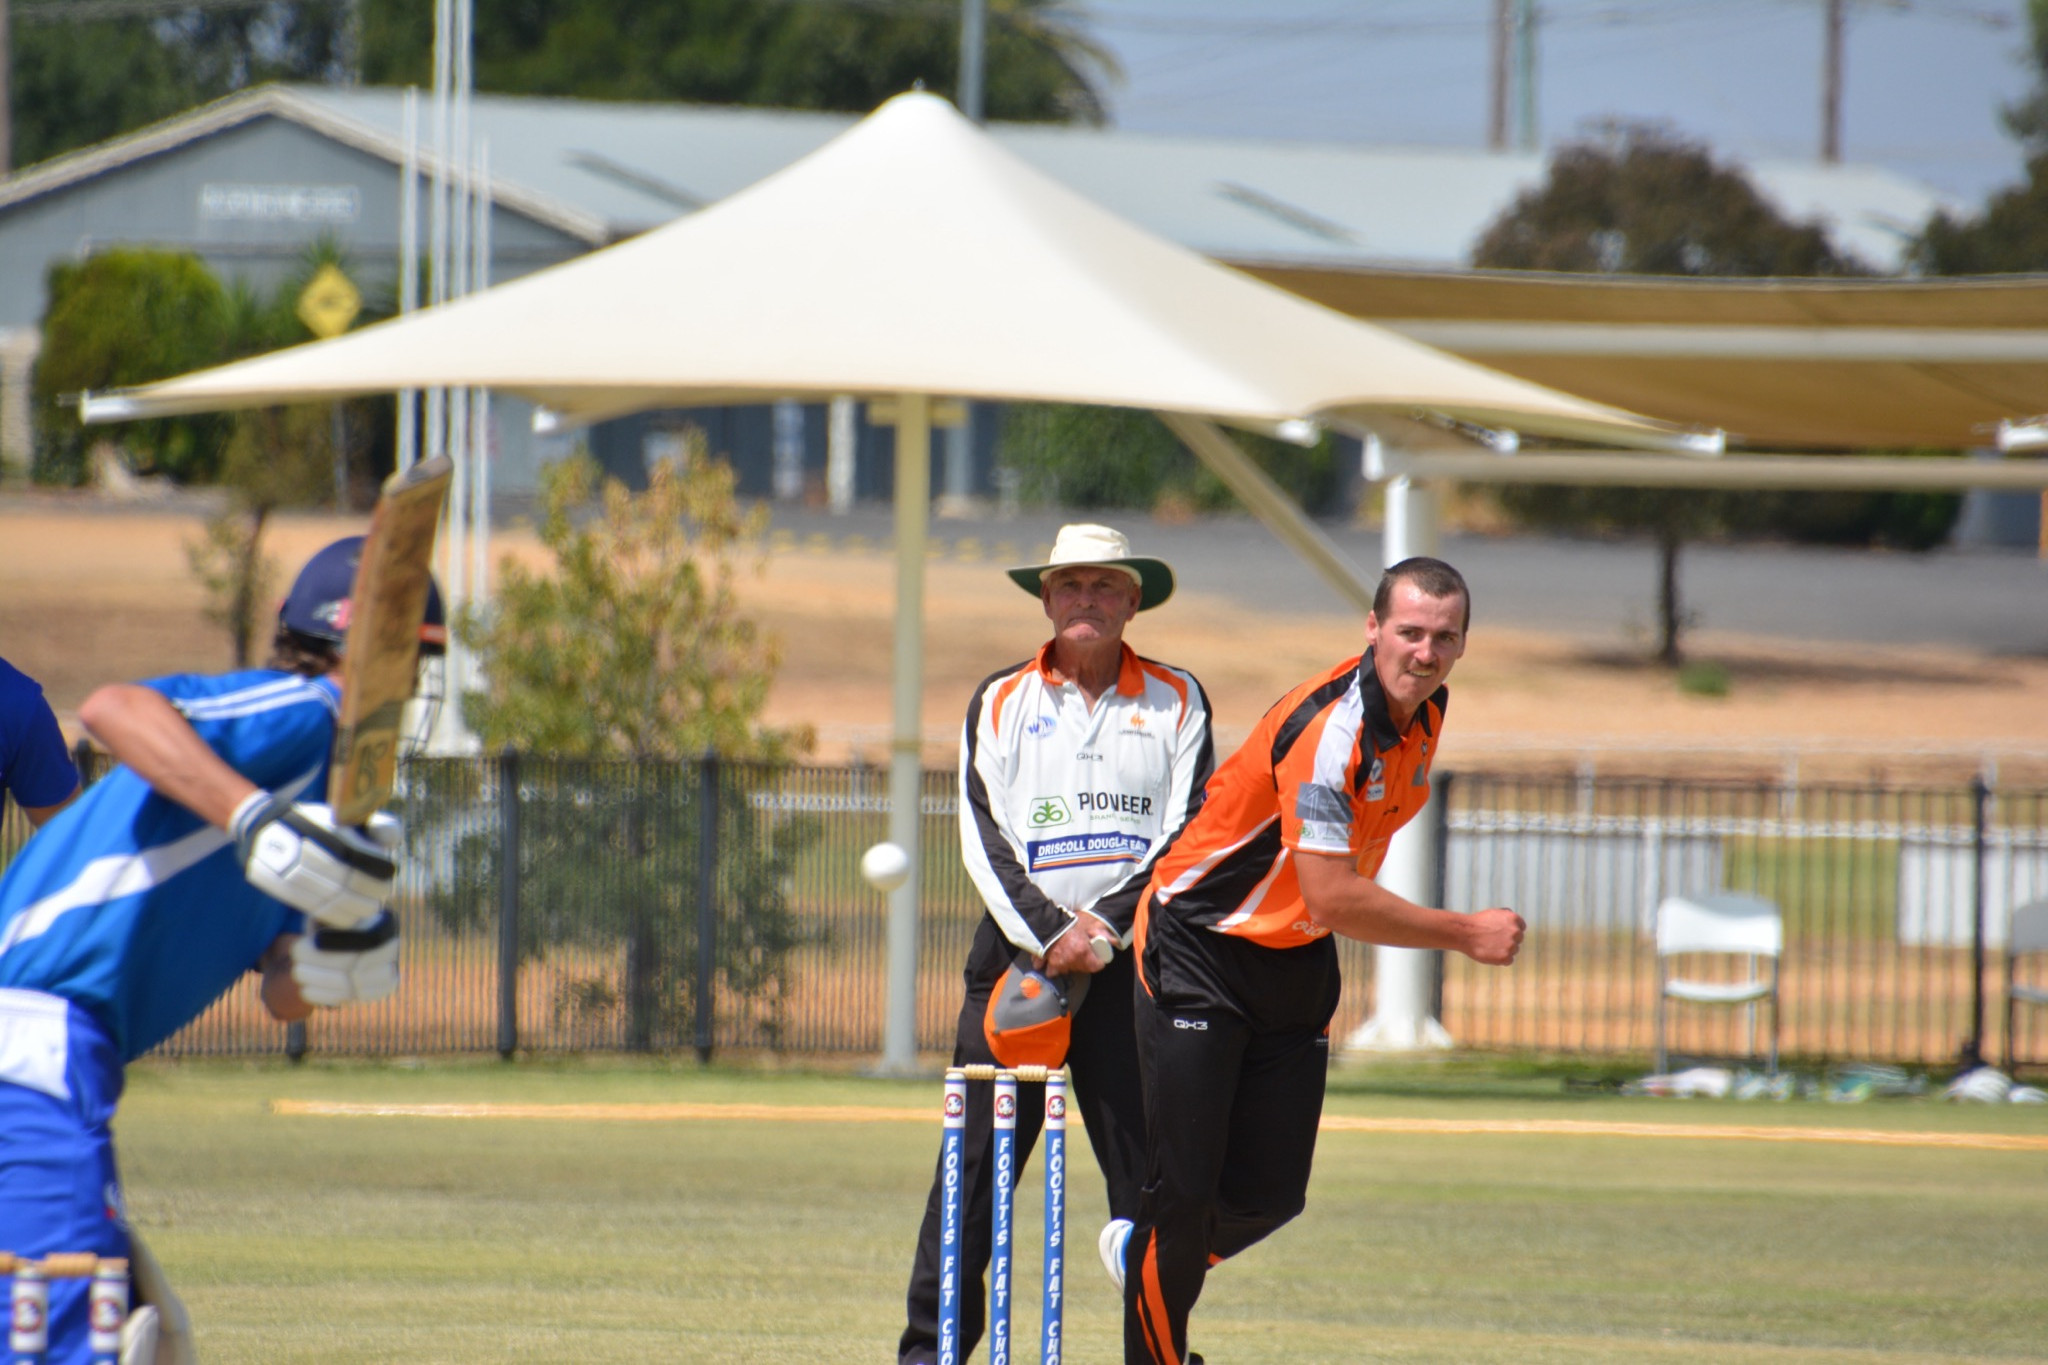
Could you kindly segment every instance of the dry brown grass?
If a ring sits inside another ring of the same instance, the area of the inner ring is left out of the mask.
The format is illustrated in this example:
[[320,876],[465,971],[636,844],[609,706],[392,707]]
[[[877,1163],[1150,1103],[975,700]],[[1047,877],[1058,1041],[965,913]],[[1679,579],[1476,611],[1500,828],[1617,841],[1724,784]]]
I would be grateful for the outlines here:
[[[1694,651],[1728,669],[1733,691],[1721,699],[1683,694],[1670,675],[1630,654],[1615,635],[1573,636],[1486,625],[1459,670],[1445,756],[1453,767],[1571,765],[1590,759],[1603,770],[1777,776],[1795,744],[1802,778],[1958,780],[1976,769],[1983,753],[2001,754],[2000,773],[2010,782],[2048,780],[2048,662],[1969,655],[1950,648],[1895,649],[1698,634]],[[50,495],[15,495],[0,502],[0,653],[40,680],[69,728],[84,695],[102,681],[227,666],[226,636],[207,621],[181,546],[198,532],[199,514],[117,508]],[[853,552],[814,541],[779,552],[741,586],[745,601],[781,643],[784,661],[767,708],[771,722],[816,726],[822,759],[886,759],[894,564],[880,546]],[[1134,625],[1130,639],[1141,651],[1193,669],[1211,694],[1221,743],[1231,747],[1282,690],[1359,647],[1359,624],[1345,616],[1260,612],[1187,591]],[[923,716],[931,763],[948,763],[963,702],[976,680],[1035,649],[1046,629],[1037,605],[1000,574],[994,547],[945,540],[947,554],[928,565]],[[333,537],[361,529],[361,520],[287,516],[274,523],[269,549],[288,567]],[[501,533],[500,550],[533,560],[541,554],[529,532]]]

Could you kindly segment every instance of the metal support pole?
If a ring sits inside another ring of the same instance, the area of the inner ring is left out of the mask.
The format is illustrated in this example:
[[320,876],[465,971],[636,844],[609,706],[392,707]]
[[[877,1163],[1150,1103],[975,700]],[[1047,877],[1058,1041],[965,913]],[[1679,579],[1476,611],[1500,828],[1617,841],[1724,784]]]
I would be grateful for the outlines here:
[[1487,149],[1497,152],[1505,151],[1508,145],[1509,89],[1511,82],[1510,52],[1512,44],[1514,0],[1494,0],[1490,49],[1490,89]]
[[520,787],[518,754],[509,744],[501,752],[498,766],[500,841],[498,856],[500,891],[498,1010],[498,1050],[502,1059],[512,1060],[518,1047],[519,908],[521,869]]
[[926,394],[905,394],[896,405],[894,497],[897,559],[897,586],[893,662],[893,725],[890,779],[890,839],[904,849],[910,861],[910,877],[889,897],[887,994],[883,1053],[877,1068],[881,1074],[912,1075],[917,1068],[916,995],[922,856],[921,852],[923,607],[926,547],[929,527],[931,399]]
[[[1374,946],[1374,1014],[1345,1041],[1348,1050],[1405,1051],[1446,1048],[1454,1044],[1431,1009],[1436,956],[1431,950]],[[1438,887],[1436,822],[1445,819],[1444,801],[1434,792],[1420,813],[1394,835],[1377,880],[1389,890],[1417,903],[1430,904]],[[1383,557],[1386,567],[1416,555],[1435,555],[1439,546],[1439,501],[1433,489],[1400,476],[1387,483]]]
[[975,516],[979,511],[973,488],[973,403],[962,402],[962,422],[945,427],[943,442],[942,489],[935,503],[935,513],[940,517],[962,518]]
[[[1432,789],[1424,815],[1429,817],[1433,848],[1433,888],[1431,905],[1449,906],[1449,858],[1450,810],[1453,787],[1453,773],[1432,771]],[[1446,953],[1442,950],[1433,950],[1431,954],[1428,1017],[1441,1022],[1444,1015],[1443,994]]]
[[986,0],[961,0],[961,21],[959,107],[961,113],[976,124],[984,122],[985,22]]
[[696,992],[695,996],[694,1045],[700,1062],[709,1063],[715,1043],[715,981],[718,920],[717,888],[720,787],[720,762],[715,752],[706,750],[699,762]]
[[1515,29],[1515,61],[1517,85],[1517,148],[1522,151],[1534,151],[1538,149],[1536,64],[1537,14],[1534,0],[1516,0]]
[[1821,161],[1826,164],[1837,164],[1841,161],[1842,128],[1843,65],[1847,0],[1826,0],[1822,80]]
[[1959,1052],[1958,1066],[1965,1071],[1981,1065],[1984,1058],[1986,957],[1985,950],[1986,894],[1986,863],[1990,798],[1990,787],[1979,774],[1971,782],[1973,832],[1971,969],[1972,979],[1972,1007],[1970,1033]]
[[1299,505],[1264,473],[1219,426],[1201,417],[1163,411],[1156,414],[1165,426],[1226,484],[1245,507],[1362,615],[1370,609],[1373,584],[1301,509]]
[[833,515],[845,515],[852,510],[856,489],[856,400],[846,395],[832,398],[829,406],[826,480],[828,510]]
[[11,86],[12,50],[8,0],[0,0],[0,180],[6,179],[12,172],[12,97]]
[[345,404],[339,400],[332,405],[330,426],[333,451],[333,464],[335,507],[337,515],[346,515],[350,509],[348,501],[347,458]]
[[[470,515],[468,601],[474,610],[486,610],[490,606],[489,575],[491,539],[491,472],[495,454],[491,437],[491,390],[480,387],[470,390],[469,428],[473,467]],[[491,218],[494,201],[491,178],[489,145],[487,139],[475,145],[471,198],[472,217],[469,290],[475,294],[491,286]],[[477,660],[473,653],[468,657],[472,672],[464,684],[472,690],[481,679],[475,672]]]
[[[399,238],[399,310],[401,317],[417,310],[419,303],[418,159],[419,155],[418,88],[407,86],[402,99],[402,151]],[[410,468],[417,460],[418,390],[405,388],[397,394],[396,468],[400,473]]]

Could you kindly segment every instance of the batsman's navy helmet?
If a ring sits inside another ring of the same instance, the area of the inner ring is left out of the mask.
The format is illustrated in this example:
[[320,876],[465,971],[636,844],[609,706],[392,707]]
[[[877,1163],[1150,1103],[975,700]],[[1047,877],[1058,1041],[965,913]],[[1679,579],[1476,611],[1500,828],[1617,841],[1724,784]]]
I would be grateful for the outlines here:
[[[288,631],[339,646],[344,641],[351,617],[351,594],[364,540],[361,535],[340,539],[317,552],[302,568],[279,609],[279,625]],[[430,576],[425,614],[420,633],[421,653],[432,655],[444,652],[447,636],[443,603],[437,585]]]

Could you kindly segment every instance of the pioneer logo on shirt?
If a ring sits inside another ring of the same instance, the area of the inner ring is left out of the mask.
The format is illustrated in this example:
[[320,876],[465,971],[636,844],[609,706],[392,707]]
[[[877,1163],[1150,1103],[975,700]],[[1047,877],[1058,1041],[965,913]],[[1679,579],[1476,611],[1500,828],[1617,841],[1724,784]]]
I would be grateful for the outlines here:
[[1072,812],[1063,796],[1036,796],[1031,799],[1028,818],[1029,827],[1033,829],[1046,828],[1070,823],[1073,818]]
[[1150,795],[1136,795],[1107,791],[1082,791],[1077,798],[1080,810],[1085,813],[1118,815],[1142,818],[1152,815],[1153,799]]

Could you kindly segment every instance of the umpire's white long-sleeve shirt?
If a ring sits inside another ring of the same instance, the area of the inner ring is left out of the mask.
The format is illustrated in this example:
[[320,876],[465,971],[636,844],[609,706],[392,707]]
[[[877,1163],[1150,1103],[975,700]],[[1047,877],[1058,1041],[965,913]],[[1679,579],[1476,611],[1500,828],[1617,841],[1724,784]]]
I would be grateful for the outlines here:
[[960,831],[963,862],[1005,938],[1038,956],[1086,910],[1103,919],[1128,945],[1136,905],[1158,857],[1197,809],[1214,762],[1207,699],[1191,673],[1141,658],[1124,645],[1117,685],[1089,706],[1078,686],[1054,670],[1050,641],[1034,659],[994,674],[977,688],[966,716],[961,755]]

